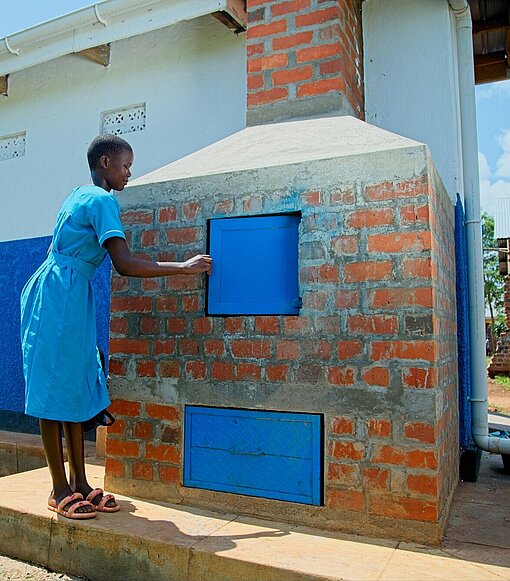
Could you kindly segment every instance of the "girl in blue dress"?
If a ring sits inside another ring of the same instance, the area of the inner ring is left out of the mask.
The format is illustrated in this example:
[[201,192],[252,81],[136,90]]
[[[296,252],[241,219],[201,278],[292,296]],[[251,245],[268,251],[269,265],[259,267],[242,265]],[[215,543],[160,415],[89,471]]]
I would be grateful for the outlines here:
[[[95,305],[91,282],[92,275],[108,253],[116,270],[121,275],[139,277],[155,277],[179,274],[211,273],[212,261],[208,255],[198,255],[183,263],[153,262],[132,256],[126,242],[118,203],[111,190],[122,191],[128,183],[133,157],[132,147],[118,136],[102,135],[92,141],[87,154],[93,185],[75,188],[64,203],[58,216],[48,257],[26,284],[21,294],[21,331],[23,363],[26,386],[26,413],[39,418],[42,440],[53,485],[47,508],[69,518],[82,519],[95,517],[98,512],[116,512],[120,507],[113,496],[89,485],[85,475],[83,422],[107,408],[110,402],[97,348]],[[69,464],[69,481],[65,475],[61,433],[61,425],[65,433]]]

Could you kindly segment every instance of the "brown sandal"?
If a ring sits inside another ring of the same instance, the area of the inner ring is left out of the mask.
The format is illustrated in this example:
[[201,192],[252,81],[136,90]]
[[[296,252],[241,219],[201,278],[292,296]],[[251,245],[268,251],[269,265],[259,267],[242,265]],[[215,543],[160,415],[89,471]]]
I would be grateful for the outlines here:
[[[56,500],[51,498],[48,502],[48,509],[70,519],[88,519],[95,518],[97,515],[96,507],[88,500],[83,500],[83,495],[79,493],[74,493],[67,496],[57,505]],[[94,508],[94,512],[76,512],[77,509],[85,506],[91,506]],[[73,503],[67,510],[63,507],[71,503]]]
[[[96,511],[101,512],[117,512],[122,507],[117,503],[113,494],[104,494],[103,489],[99,488],[95,488],[87,495],[86,500],[90,502],[94,507]],[[93,501],[98,495],[103,495],[101,500],[96,505]],[[111,500],[115,501],[115,506],[106,506],[106,503]]]

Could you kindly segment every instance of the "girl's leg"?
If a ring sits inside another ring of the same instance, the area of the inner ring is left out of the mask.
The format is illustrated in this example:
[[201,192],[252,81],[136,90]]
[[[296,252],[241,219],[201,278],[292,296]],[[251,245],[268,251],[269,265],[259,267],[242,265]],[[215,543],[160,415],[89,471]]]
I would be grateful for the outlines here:
[[[40,428],[43,446],[52,481],[53,489],[50,496],[56,501],[57,505],[67,496],[73,493],[70,487],[65,474],[63,451],[61,435],[61,423],[58,421],[44,419],[40,419]],[[92,507],[83,506],[77,509],[76,512],[93,512]],[[72,502],[65,506],[67,510],[74,503]]]
[[[93,489],[87,482],[85,470],[84,441],[84,433],[82,423],[67,422],[63,422],[63,426],[66,439],[68,457],[69,461],[69,483],[72,490],[81,493],[85,499]],[[103,496],[99,495],[93,499],[93,504],[98,505]],[[111,507],[115,506],[116,502],[109,500],[105,505]]]
[[82,423],[67,422],[63,422],[63,427],[65,435],[66,441],[69,464],[69,484],[73,490],[80,492],[86,496],[85,491],[81,489],[87,486],[84,459],[84,435]]

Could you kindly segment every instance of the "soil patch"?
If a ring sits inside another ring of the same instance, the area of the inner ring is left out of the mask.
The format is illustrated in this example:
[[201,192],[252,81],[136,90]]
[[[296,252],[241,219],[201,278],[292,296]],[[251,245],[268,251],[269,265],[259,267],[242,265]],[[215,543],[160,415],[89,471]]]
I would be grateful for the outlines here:
[[502,413],[510,415],[510,389],[504,386],[495,379],[488,378],[488,393],[489,411]]

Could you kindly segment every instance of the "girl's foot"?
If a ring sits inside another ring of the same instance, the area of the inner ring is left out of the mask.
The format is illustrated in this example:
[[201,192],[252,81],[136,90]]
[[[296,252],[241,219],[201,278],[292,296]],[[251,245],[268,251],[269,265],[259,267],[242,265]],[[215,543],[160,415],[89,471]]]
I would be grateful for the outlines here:
[[82,494],[86,500],[90,501],[94,508],[99,512],[115,512],[120,510],[120,505],[116,502],[115,497],[111,494],[104,494],[104,491],[100,488],[92,489],[88,484],[80,487],[76,487],[76,491]]
[[93,518],[97,515],[97,511],[91,502],[83,499],[82,495],[78,493],[72,493],[69,489],[69,493],[65,492],[56,496],[52,491],[48,500],[48,508],[53,511],[65,517],[73,519],[84,519]]

